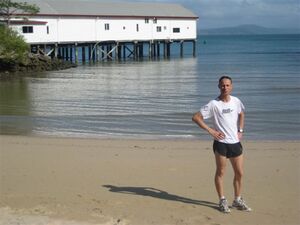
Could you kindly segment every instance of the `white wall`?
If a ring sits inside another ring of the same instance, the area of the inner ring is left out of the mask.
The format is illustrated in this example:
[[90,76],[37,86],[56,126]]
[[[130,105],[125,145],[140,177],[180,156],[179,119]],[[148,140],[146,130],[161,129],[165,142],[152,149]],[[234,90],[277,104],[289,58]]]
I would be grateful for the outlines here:
[[[171,33],[171,39],[196,39],[197,35],[197,33],[196,20],[171,20],[170,22],[170,26],[172,30]],[[173,33],[173,28],[180,28],[180,33]]]
[[[34,33],[30,33],[22,34],[22,25],[14,25],[14,29],[24,36],[26,41],[29,43],[47,43],[84,42],[107,41],[123,41],[146,40],[153,40],[170,39],[174,40],[191,39],[196,39],[196,20],[162,19],[157,19],[157,23],[154,23],[153,19],[149,19],[149,23],[145,23],[145,19],[114,19],[92,18],[75,18],[70,17],[58,18],[49,18],[35,17],[30,20],[44,21],[48,23],[44,25],[33,25]],[[174,33],[172,28],[179,28],[181,33]],[[105,24],[109,24],[109,30],[105,30]],[[157,32],[157,27],[161,27],[161,31]],[[49,33],[47,33],[47,27],[48,25]],[[137,29],[137,23],[138,25],[138,32]]]
[[[149,23],[145,23],[145,19],[105,19],[107,20],[101,19],[103,20],[98,20],[97,25],[97,40],[101,41],[112,40],[126,41],[141,40],[151,40],[152,38],[152,25],[150,20]],[[109,24],[109,30],[105,30],[105,24]],[[137,28],[137,24],[138,26],[138,31]]]
[[59,19],[58,20],[58,41],[67,42],[83,42],[87,41],[87,42],[96,40],[96,34],[95,19],[81,18],[82,19],[65,18],[61,18]]
[[47,42],[47,26],[45,25],[33,25],[33,32],[34,33],[29,33],[23,34],[22,31],[22,27],[27,26],[32,26],[32,25],[12,25],[12,29],[16,31],[24,37],[25,41],[29,43],[42,42]]

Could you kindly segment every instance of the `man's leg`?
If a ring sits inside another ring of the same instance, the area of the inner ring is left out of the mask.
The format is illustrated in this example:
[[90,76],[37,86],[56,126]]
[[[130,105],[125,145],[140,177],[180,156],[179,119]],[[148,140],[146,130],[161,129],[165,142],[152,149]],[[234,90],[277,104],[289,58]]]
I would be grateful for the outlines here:
[[241,155],[239,156],[234,158],[230,158],[231,163],[234,170],[234,174],[235,174],[233,183],[234,187],[235,200],[233,202],[232,206],[240,210],[246,211],[249,212],[253,210],[249,207],[241,196],[242,188],[243,167],[243,155]]
[[216,167],[215,180],[215,184],[216,190],[218,194],[219,198],[224,197],[223,179],[225,173],[226,167],[227,158],[226,157],[219,154],[220,153],[215,152]]
[[242,189],[242,185],[243,167],[243,162],[244,162],[243,158],[243,154],[237,157],[231,158],[230,159],[234,172],[234,181],[233,179],[234,192],[235,198],[241,196]]

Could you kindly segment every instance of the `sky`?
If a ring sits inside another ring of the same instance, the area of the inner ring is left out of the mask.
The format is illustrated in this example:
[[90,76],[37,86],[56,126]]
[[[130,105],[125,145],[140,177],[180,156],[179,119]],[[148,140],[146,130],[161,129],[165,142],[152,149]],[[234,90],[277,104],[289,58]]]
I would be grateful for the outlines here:
[[114,1],[137,2],[155,2],[178,3],[191,10],[199,17],[198,26],[202,29],[228,27],[236,26],[246,24],[252,24],[272,28],[296,28],[300,29],[300,0],[116,0]]

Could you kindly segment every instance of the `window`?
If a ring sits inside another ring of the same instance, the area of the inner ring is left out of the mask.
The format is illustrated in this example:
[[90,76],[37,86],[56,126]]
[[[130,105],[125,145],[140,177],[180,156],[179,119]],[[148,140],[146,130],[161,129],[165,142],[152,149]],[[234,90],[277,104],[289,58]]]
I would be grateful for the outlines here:
[[33,26],[23,26],[22,28],[22,32],[25,33],[33,33]]
[[157,32],[161,32],[162,31],[161,26],[157,26],[156,29]]
[[157,24],[157,18],[153,18],[153,23],[156,24]]
[[105,30],[109,30],[109,24],[107,23],[103,25],[105,25]]
[[147,18],[145,18],[145,23],[148,24],[149,23],[149,19]]
[[139,24],[136,24],[136,31],[139,32]]
[[49,34],[49,26],[47,26],[47,34]]
[[180,28],[173,28],[173,33],[180,33]]
[[125,28],[127,27],[123,26],[123,30],[127,29]]
[[164,26],[164,30],[167,30],[167,28],[168,27]]

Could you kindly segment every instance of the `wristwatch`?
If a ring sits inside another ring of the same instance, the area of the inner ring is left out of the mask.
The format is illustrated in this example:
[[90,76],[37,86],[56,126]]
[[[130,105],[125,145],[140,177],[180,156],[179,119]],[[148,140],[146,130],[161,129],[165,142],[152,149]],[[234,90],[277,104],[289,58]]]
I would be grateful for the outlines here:
[[242,129],[238,129],[239,134],[240,133],[243,133],[245,131]]

